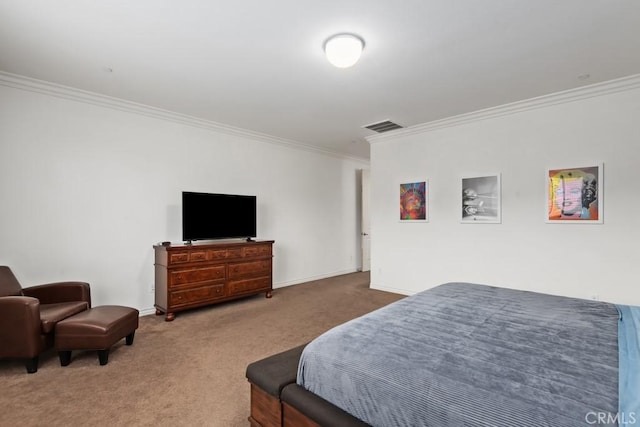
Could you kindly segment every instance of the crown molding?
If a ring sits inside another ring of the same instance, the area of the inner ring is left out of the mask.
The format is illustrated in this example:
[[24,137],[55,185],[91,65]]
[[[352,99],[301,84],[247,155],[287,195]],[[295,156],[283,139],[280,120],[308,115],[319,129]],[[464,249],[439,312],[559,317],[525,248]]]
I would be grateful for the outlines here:
[[630,76],[546,95],[467,113],[454,116],[388,132],[383,134],[369,136],[365,138],[370,144],[382,142],[397,138],[431,131],[513,114],[531,110],[543,108],[559,104],[567,103],[624,91],[640,88],[640,73]]
[[352,156],[291,140],[219,123],[139,103],[58,84],[11,73],[0,71],[0,85],[12,88],[94,105],[107,108],[186,125],[223,133],[234,136],[246,138],[261,142],[307,151],[328,156],[351,160],[368,164],[369,159]]

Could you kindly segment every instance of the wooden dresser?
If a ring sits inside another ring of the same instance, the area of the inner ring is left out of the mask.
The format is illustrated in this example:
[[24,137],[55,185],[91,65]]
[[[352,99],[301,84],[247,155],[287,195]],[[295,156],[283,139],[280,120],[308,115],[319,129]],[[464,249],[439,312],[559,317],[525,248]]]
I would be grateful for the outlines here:
[[182,245],[155,245],[155,306],[157,315],[165,314],[165,321],[173,321],[176,312],[264,292],[267,298],[271,298],[272,288],[272,250],[274,241],[236,241]]

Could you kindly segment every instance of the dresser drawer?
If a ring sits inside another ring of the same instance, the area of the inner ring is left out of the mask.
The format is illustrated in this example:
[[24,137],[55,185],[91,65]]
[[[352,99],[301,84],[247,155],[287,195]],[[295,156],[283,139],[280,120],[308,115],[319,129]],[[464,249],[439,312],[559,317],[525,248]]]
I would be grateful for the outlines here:
[[225,277],[225,266],[223,265],[209,267],[189,269],[183,269],[170,272],[170,285],[177,285],[216,280],[223,280]]
[[207,255],[206,251],[192,251],[189,255],[189,261],[191,262],[206,261],[207,257]]
[[210,260],[224,260],[227,256],[227,250],[225,249],[216,249],[214,250],[208,250],[207,252],[209,261]]
[[271,289],[271,281],[270,277],[263,277],[261,278],[251,279],[235,281],[229,282],[228,287],[228,291],[230,296],[239,294],[248,293],[255,293],[256,291],[265,290]]
[[194,251],[174,252],[169,254],[169,265],[191,262],[201,262],[207,260],[207,252],[203,250],[201,251]]
[[236,258],[240,258],[244,256],[244,252],[242,248],[231,248],[227,250],[227,257],[230,259]]
[[180,252],[170,253],[169,256],[169,264],[185,263],[189,261],[189,253],[185,251],[186,252]]
[[245,247],[243,256],[247,258],[249,257],[266,256],[271,255],[271,245],[256,245],[254,246]]
[[172,291],[169,294],[169,306],[174,307],[194,303],[199,303],[203,301],[225,297],[225,291],[224,284],[216,284],[214,285],[210,285],[182,290]]
[[240,277],[247,276],[266,275],[270,275],[271,269],[271,259],[263,260],[231,264],[229,266],[229,270],[228,274],[230,279]]

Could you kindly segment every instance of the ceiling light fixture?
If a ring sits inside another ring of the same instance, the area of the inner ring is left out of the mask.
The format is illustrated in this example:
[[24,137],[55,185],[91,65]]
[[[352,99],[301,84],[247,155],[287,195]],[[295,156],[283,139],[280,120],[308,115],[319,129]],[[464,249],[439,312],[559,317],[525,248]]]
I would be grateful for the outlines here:
[[364,48],[364,40],[357,35],[344,33],[332,36],[325,42],[324,47],[325,53],[327,58],[330,63],[339,68],[347,68],[353,66],[359,59]]

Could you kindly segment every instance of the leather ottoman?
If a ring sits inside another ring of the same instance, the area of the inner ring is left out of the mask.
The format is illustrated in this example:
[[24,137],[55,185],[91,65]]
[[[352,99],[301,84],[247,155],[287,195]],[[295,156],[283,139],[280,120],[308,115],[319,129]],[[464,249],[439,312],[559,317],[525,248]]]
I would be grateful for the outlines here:
[[121,339],[126,337],[126,345],[132,345],[134,338],[135,331],[138,327],[139,311],[133,308],[113,305],[106,305],[92,308],[56,323],[55,336],[55,347],[58,352],[61,365],[66,366],[70,363],[72,350],[97,350],[99,358],[100,365],[107,365],[108,357],[111,346]]

